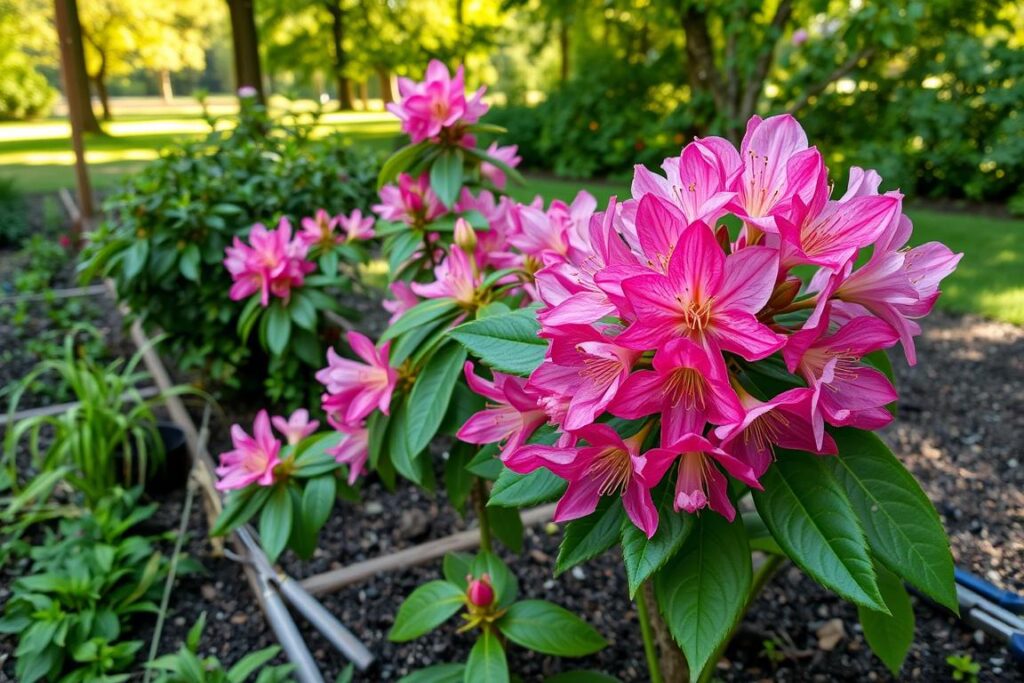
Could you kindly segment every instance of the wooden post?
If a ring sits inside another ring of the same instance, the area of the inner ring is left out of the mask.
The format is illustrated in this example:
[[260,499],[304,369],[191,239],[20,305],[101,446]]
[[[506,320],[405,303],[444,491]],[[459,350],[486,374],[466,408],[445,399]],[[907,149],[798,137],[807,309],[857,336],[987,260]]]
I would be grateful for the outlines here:
[[73,224],[73,235],[76,243],[84,225],[92,218],[94,212],[92,193],[85,156],[83,130],[100,130],[89,103],[88,86],[84,68],[84,56],[76,0],[55,0],[55,20],[60,45],[61,69],[71,128],[72,145],[75,156],[75,170],[81,219]]

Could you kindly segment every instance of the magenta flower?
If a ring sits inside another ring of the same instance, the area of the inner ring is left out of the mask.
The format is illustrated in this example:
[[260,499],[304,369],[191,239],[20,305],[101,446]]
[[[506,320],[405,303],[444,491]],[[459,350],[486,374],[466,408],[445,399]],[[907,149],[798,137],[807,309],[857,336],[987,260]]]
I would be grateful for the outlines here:
[[460,65],[453,78],[446,66],[438,60],[430,60],[424,81],[418,83],[406,78],[399,78],[398,87],[402,100],[398,103],[387,104],[387,109],[402,121],[402,130],[409,134],[413,143],[436,137],[444,130],[458,125],[463,126],[477,122],[489,107],[481,101],[486,87],[479,88],[470,99],[465,98],[464,69]]
[[316,379],[326,386],[327,392],[322,399],[322,405],[326,413],[340,415],[340,420],[347,424],[358,424],[374,410],[378,409],[385,414],[389,414],[389,404],[398,379],[396,370],[389,365],[390,341],[378,349],[366,336],[354,331],[347,333],[348,342],[357,355],[364,360],[366,364],[340,357],[331,347],[327,351],[328,367],[316,372]]
[[[486,151],[487,155],[505,163],[509,167],[514,168],[518,166],[522,159],[517,153],[518,147],[515,145],[500,147],[493,141]],[[493,184],[498,189],[504,189],[506,185],[506,176],[504,171],[499,167],[487,162],[482,162],[480,166],[480,172],[482,176]]]
[[532,374],[527,386],[541,394],[553,394],[567,397],[569,401],[560,427],[568,431],[574,431],[594,422],[614,398],[629,374],[638,353],[618,346],[613,338],[587,325],[567,325],[559,329],[559,336],[552,340],[549,356]]
[[305,409],[300,409],[293,412],[287,420],[283,417],[279,416],[272,417],[271,421],[275,429],[283,436],[289,445],[296,445],[306,437],[315,432],[319,425],[318,421],[309,419],[309,412]]
[[790,372],[799,372],[813,391],[811,402],[811,417],[816,446],[820,448],[824,442],[824,421],[837,426],[849,426],[869,430],[879,429],[892,421],[892,416],[884,407],[898,397],[886,375],[860,361],[866,354],[891,346],[899,339],[896,332],[884,321],[868,316],[854,318],[833,333],[829,333],[830,314],[827,310],[816,326],[795,333],[782,353]]
[[794,47],[798,47],[804,44],[808,39],[809,35],[806,29],[801,28],[794,31],[791,37],[791,43]]
[[327,453],[333,456],[338,463],[345,464],[349,466],[348,479],[349,486],[353,484],[363,472],[369,455],[369,434],[365,424],[351,425],[328,418],[332,426],[338,431],[347,435],[336,446],[326,449]]
[[706,507],[710,508],[732,522],[735,517],[735,509],[728,495],[728,478],[717,468],[720,464],[728,473],[757,490],[762,488],[754,471],[749,464],[734,457],[698,434],[687,434],[671,445],[670,451],[681,453],[675,491],[674,509],[692,514]]
[[601,497],[605,495],[621,495],[628,518],[650,538],[656,531],[659,522],[657,512],[649,490],[657,485],[679,452],[661,448],[652,449],[641,455],[639,451],[648,430],[644,429],[634,436],[624,439],[606,424],[591,424],[577,431],[576,435],[588,442],[588,446],[567,448],[557,446],[527,445],[514,453],[504,462],[508,468],[523,475],[543,466],[570,483],[558,504],[554,516],[556,522],[570,521],[591,514],[596,508]]
[[512,229],[508,236],[508,241],[526,255],[534,257],[546,264],[564,260],[569,250],[571,236],[586,229],[596,206],[596,201],[593,196],[584,191],[580,191],[570,206],[559,200],[553,200],[547,211],[535,205],[516,204],[510,211]]
[[296,237],[310,248],[317,247],[327,250],[343,240],[343,236],[335,234],[341,217],[332,217],[323,209],[318,209],[313,217],[304,217],[301,222],[302,230]]
[[255,419],[253,436],[249,435],[237,424],[231,426],[231,435],[234,449],[220,455],[220,465],[216,471],[219,478],[215,488],[224,491],[244,488],[254,483],[264,487],[274,484],[274,468],[281,462],[278,456],[281,448],[281,442],[272,436],[269,417],[266,410],[260,410]]
[[375,220],[371,214],[364,217],[361,210],[357,208],[347,216],[343,214],[336,217],[339,226],[344,233],[344,239],[349,242],[366,240],[374,237],[374,232],[373,227]]
[[[778,270],[778,252],[765,247],[748,247],[726,257],[708,226],[698,223],[685,228],[669,258],[666,274],[639,275],[622,281],[623,291],[635,310],[637,319],[616,341],[623,346],[643,350],[655,348],[674,338],[682,336],[702,345],[724,349],[752,361],[763,358],[780,349],[786,340],[757,320],[756,314],[767,302],[773,290]],[[657,231],[655,226],[639,223],[640,237],[644,241],[647,230]],[[647,241],[653,251],[659,249],[657,239],[652,238]]]
[[417,305],[420,301],[408,283],[400,280],[390,284],[389,288],[394,298],[382,301],[382,307],[390,313],[389,325],[393,324],[401,317],[403,313]]
[[446,258],[434,268],[435,281],[431,283],[421,283],[413,282],[410,286],[413,292],[423,298],[454,298],[459,304],[470,305],[475,301],[477,290],[482,281],[479,270],[473,261],[461,248],[452,248]]
[[609,407],[611,413],[622,418],[635,419],[660,412],[662,417],[662,445],[669,446],[687,433],[702,433],[706,422],[720,425],[733,423],[742,419],[743,411],[735,392],[730,385],[728,373],[721,356],[717,351],[705,349],[685,339],[672,339],[656,352],[653,361],[654,370],[638,370],[626,380]]
[[503,444],[501,455],[503,459],[520,447],[547,419],[546,414],[538,404],[537,399],[528,392],[525,386],[525,380],[495,371],[493,382],[479,377],[473,372],[473,363],[466,361],[464,368],[465,376],[470,389],[488,400],[487,408],[472,415],[456,434],[456,438],[467,443],[482,444],[498,443]]
[[834,440],[826,432],[821,447],[816,443],[811,418],[814,393],[811,389],[795,388],[784,392],[767,401],[761,401],[741,389],[737,392],[745,414],[741,421],[719,427],[714,431],[721,449],[751,467],[756,477],[760,477],[775,459],[774,447],[806,451],[818,454],[834,454],[838,451]]
[[408,173],[401,173],[398,179],[398,185],[386,185],[379,191],[381,202],[371,208],[380,218],[390,221],[400,221],[410,225],[423,225],[446,213],[444,206],[430,187],[428,174],[423,174],[414,180]]
[[305,275],[315,269],[315,264],[306,260],[308,245],[298,239],[292,240],[291,224],[283,217],[275,230],[268,230],[261,224],[254,224],[249,235],[251,246],[243,243],[238,237],[234,238],[233,245],[226,248],[226,257],[223,262],[234,282],[229,293],[231,299],[237,301],[259,292],[261,305],[267,307],[271,295],[289,301],[291,288],[303,285]]

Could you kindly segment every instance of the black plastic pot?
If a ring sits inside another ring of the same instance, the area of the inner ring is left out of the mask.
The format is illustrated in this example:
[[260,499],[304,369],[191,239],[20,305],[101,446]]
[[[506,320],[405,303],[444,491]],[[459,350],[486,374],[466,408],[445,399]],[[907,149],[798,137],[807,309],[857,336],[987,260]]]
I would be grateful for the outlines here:
[[[158,421],[157,428],[165,453],[163,461],[157,465],[151,462],[143,490],[150,495],[163,495],[182,488],[186,485],[191,465],[191,459],[184,432],[180,427],[169,421]],[[124,481],[125,475],[123,467],[124,461],[122,457],[117,457],[116,464],[119,480],[122,485],[134,486],[138,483],[137,479],[130,482]]]

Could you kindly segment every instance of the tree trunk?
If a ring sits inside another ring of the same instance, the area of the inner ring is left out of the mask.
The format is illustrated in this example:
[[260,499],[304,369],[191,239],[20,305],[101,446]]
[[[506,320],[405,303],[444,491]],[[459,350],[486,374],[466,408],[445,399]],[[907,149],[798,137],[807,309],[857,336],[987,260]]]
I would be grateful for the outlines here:
[[169,70],[163,68],[159,73],[160,88],[162,100],[166,103],[171,103],[173,96],[173,92],[170,74]]
[[359,95],[362,105],[363,111],[369,111],[369,96],[368,81],[361,81],[359,84]]
[[70,116],[75,118],[83,132],[102,133],[91,104],[88,79],[85,64],[83,41],[76,0],[56,0],[55,5],[56,24],[59,38],[64,91]]
[[347,58],[344,46],[344,11],[341,5],[341,0],[329,0],[326,6],[328,12],[332,18],[332,43],[334,54],[334,67],[337,95],[339,102],[339,110],[353,110],[353,103],[352,84],[345,72]]
[[248,87],[255,89],[258,102],[265,102],[258,47],[258,36],[255,25],[253,6],[253,0],[227,0],[232,30],[235,80],[237,88]]
[[709,31],[706,10],[688,4],[680,9],[682,27],[685,34],[685,46],[687,58],[686,68],[693,93],[706,95],[712,98],[720,116],[731,120],[734,113],[726,100],[715,61],[713,42]]
[[384,104],[392,103],[394,100],[394,96],[392,87],[390,71],[384,67],[377,67],[377,72],[380,86],[381,94]]
[[570,72],[570,44],[568,18],[563,16],[560,20],[559,35],[560,63],[560,79],[563,84],[568,81]]
[[109,95],[105,81],[105,75],[102,71],[92,78],[101,103],[103,120],[108,121],[112,121],[112,113],[110,108]]

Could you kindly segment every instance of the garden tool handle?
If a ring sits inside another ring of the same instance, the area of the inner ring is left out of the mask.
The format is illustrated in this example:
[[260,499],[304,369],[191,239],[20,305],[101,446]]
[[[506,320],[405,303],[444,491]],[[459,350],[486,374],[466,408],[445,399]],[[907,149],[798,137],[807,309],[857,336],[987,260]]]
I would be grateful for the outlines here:
[[1024,597],[1008,590],[999,589],[991,583],[978,576],[959,568],[955,568],[955,581],[965,587],[971,590],[1004,609],[1015,614],[1024,614]]
[[264,602],[267,619],[288,659],[295,667],[294,677],[301,683],[324,683],[324,680],[313,658],[280,595],[265,576],[260,576],[261,592]]
[[365,670],[374,662],[374,657],[367,647],[330,612],[295,581],[286,576],[277,575],[276,579],[280,591],[291,604],[350,661],[361,671]]

